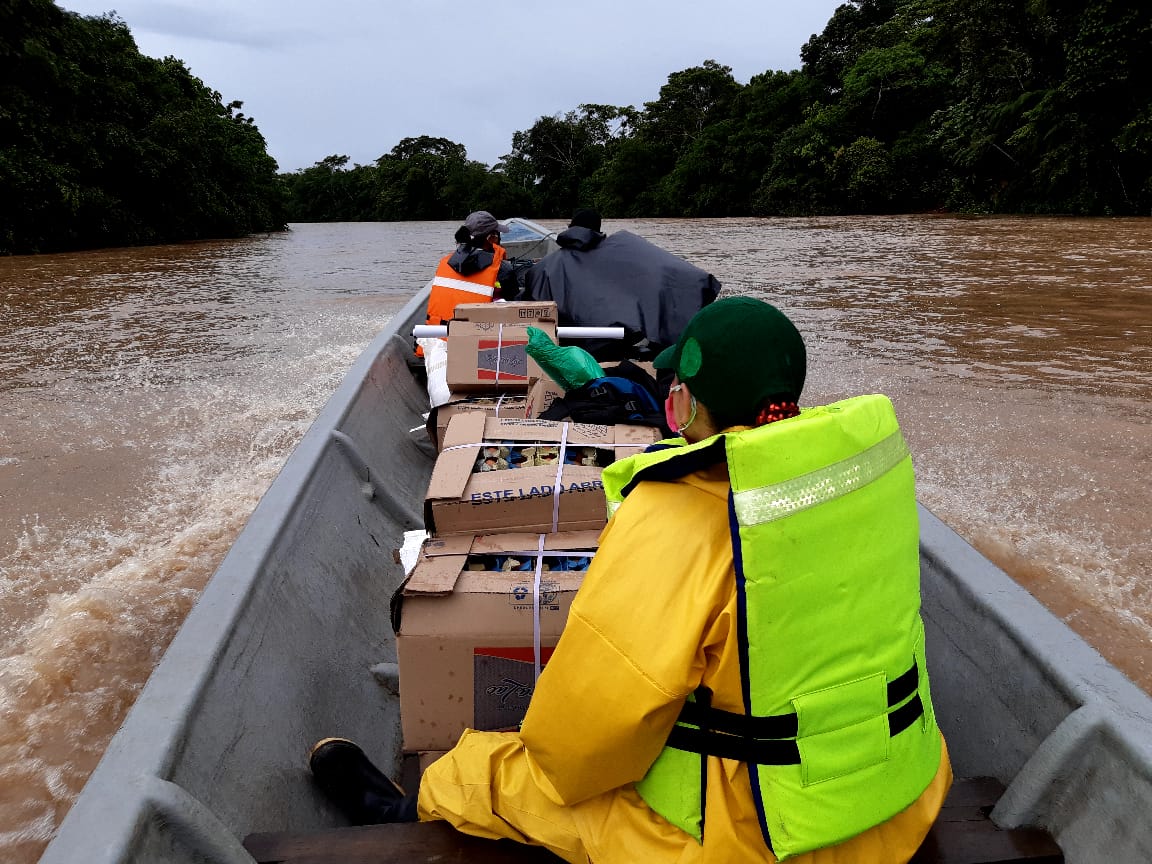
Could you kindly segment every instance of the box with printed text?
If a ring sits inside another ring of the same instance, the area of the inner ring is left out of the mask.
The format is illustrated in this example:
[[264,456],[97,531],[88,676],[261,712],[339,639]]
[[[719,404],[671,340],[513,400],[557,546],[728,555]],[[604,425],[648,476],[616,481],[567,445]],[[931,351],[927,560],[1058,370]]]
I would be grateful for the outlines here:
[[533,379],[530,383],[526,397],[524,417],[529,418],[537,418],[551,407],[555,400],[564,396],[564,390],[546,374],[539,378]]
[[464,729],[495,730],[515,728],[523,718],[534,687],[537,647],[534,643],[534,619],[540,620],[539,662],[542,668],[559,640],[571,604],[596,547],[598,531],[543,534],[544,556],[539,559],[541,534],[509,534],[436,538],[427,541],[416,565],[393,605],[393,624],[397,632],[403,742],[405,751],[441,751],[452,747]]
[[553,301],[512,301],[469,304],[459,304],[454,308],[453,319],[481,323],[536,325],[537,321],[555,324],[557,320],[557,304]]
[[454,416],[448,423],[442,450],[435,463],[424,506],[426,528],[436,536],[517,531],[549,532],[602,529],[607,520],[601,469],[620,458],[638,453],[660,437],[653,427],[622,425],[611,426],[487,417],[475,412]]
[[438,453],[443,447],[444,436],[450,419],[458,413],[475,412],[482,413],[488,416],[519,419],[531,419],[539,417],[563,392],[555,382],[546,377],[532,380],[527,394],[516,392],[490,393],[469,393],[451,394],[448,402],[432,408],[429,414],[427,425],[429,437],[434,443]]
[[540,366],[527,354],[528,335],[527,328],[533,326],[545,332],[552,340],[556,341],[556,304],[551,302],[460,304],[448,326],[448,355],[446,372],[447,384],[452,392],[473,392],[526,391],[531,379],[543,376]]
[[448,346],[446,376],[448,387],[452,392],[499,391],[526,391],[531,380],[544,375],[539,366],[527,353],[528,337],[527,326],[536,326],[555,340],[555,323],[539,321],[530,325],[481,322],[454,319],[448,323]]

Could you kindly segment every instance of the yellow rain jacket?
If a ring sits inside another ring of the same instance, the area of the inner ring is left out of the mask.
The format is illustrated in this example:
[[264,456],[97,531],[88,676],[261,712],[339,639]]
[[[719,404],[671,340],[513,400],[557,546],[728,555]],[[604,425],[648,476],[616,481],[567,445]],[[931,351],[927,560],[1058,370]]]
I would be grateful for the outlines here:
[[[712,706],[731,712],[743,711],[737,631],[737,593],[727,511],[729,484],[724,464],[670,482],[641,482],[617,511],[602,534],[600,548],[571,609],[564,634],[539,681],[520,733],[465,732],[456,747],[428,768],[419,787],[419,813],[422,820],[443,819],[470,834],[546,846],[569,862],[775,862],[761,835],[746,764],[709,756],[703,845],[650,809],[634,788],[661,751],[687,696],[703,685],[712,691]],[[885,822],[841,844],[792,857],[795,864],[903,864],[914,854],[938,813],[953,779],[946,750],[934,779],[914,803]]]

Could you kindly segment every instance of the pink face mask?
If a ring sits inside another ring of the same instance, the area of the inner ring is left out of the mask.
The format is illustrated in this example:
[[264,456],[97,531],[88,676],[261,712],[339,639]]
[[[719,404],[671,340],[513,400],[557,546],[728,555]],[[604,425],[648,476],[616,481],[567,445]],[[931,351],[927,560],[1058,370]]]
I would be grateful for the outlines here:
[[677,422],[673,408],[673,394],[682,389],[683,384],[677,384],[670,389],[668,398],[665,403],[665,417],[670,429],[675,434],[681,434],[690,427],[696,418],[696,401],[694,396],[691,401],[692,408],[690,416],[686,423],[680,426]]
[[666,421],[670,430],[675,434],[679,432],[678,425],[673,407],[673,397],[671,391],[665,402],[664,408]]

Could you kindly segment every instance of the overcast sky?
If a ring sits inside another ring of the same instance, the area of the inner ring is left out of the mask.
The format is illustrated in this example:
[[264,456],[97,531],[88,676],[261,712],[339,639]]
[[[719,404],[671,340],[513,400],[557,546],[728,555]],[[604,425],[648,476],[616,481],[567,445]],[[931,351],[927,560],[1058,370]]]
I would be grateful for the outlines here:
[[767,69],[798,69],[800,48],[812,34],[821,32],[841,0],[585,0],[581,2],[466,3],[443,0],[326,0],[322,3],[273,0],[57,0],[60,6],[88,16],[114,11],[128,24],[142,53],[157,57],[175,55],[227,102],[240,99],[266,139],[269,151],[284,172],[307,167],[328,155],[345,154],[355,163],[369,164],[408,136],[441,136],[465,145],[470,158],[490,165],[511,149],[512,133],[530,128],[538,117],[571,111],[583,102],[640,106],[656,99],[669,74],[713,59],[730,67],[741,84]]

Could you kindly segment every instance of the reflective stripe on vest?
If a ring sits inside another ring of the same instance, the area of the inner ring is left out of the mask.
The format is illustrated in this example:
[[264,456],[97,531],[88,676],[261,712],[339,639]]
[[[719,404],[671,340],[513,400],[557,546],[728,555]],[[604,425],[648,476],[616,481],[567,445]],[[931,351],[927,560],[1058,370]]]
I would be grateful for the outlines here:
[[744,714],[686,707],[667,745],[637,789],[653,809],[698,839],[703,838],[699,756],[675,748],[676,743],[746,763],[765,841],[781,859],[838,843],[887,820],[913,802],[928,785],[939,766],[941,747],[930,698],[919,609],[918,523],[911,463],[889,401],[882,396],[868,396],[802,412],[801,416],[754,429],[630,457],[604,469],[604,483],[609,502],[618,505],[639,481],[675,478],[680,463],[688,464],[679,477],[710,461],[726,460],[731,481],[730,520],[737,587]]
[[743,526],[751,526],[785,518],[814,506],[831,501],[866,485],[891,470],[910,454],[901,433],[897,430],[859,454],[793,479],[770,485],[734,493],[734,505],[739,523]]
[[432,283],[433,287],[449,288],[487,298],[491,298],[494,293],[494,286],[490,286],[468,281],[463,279],[434,276]]

